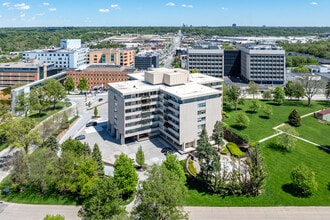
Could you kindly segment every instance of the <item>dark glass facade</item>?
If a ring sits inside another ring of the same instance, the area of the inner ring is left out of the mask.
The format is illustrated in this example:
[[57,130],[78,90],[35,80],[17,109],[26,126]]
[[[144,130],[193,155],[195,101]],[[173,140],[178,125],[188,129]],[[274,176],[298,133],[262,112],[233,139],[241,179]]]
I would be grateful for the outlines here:
[[241,51],[239,50],[225,50],[224,53],[224,76],[228,76],[239,77],[241,74]]

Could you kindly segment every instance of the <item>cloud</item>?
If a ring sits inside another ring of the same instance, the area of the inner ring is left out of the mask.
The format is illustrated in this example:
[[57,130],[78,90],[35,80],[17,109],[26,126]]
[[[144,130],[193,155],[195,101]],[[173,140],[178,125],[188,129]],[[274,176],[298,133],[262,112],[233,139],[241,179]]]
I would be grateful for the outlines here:
[[20,13],[20,17],[22,18],[25,17],[25,13]]
[[44,16],[46,14],[44,13],[39,13],[34,16]]
[[51,4],[47,2],[45,2],[41,4],[44,6],[49,6]]
[[175,3],[171,2],[167,2],[169,3],[166,3],[166,6],[172,7],[175,6]]
[[9,7],[10,6],[10,2],[4,2],[2,5],[6,7]]
[[112,3],[111,8],[116,9],[120,9],[119,5],[117,4],[113,4]]
[[221,7],[221,10],[227,10],[229,9],[225,7]]
[[49,8],[48,10],[52,12],[56,11],[58,9],[54,8]]
[[314,6],[318,5],[318,3],[313,1],[314,2],[309,3]]
[[182,4],[181,6],[185,8],[193,8],[193,6],[191,5]]
[[102,13],[107,13],[111,10],[107,9],[99,9],[99,12]]
[[21,10],[26,10],[30,9],[30,6],[24,3],[19,3],[21,4],[16,4],[14,5],[14,9]]

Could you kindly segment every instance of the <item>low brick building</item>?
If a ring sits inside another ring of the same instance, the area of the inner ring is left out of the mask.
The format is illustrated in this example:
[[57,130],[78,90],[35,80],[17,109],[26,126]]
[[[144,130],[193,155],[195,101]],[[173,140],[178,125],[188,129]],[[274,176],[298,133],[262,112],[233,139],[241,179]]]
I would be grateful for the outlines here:
[[79,79],[84,76],[87,80],[88,84],[88,89],[90,90],[102,88],[107,89],[107,87],[106,87],[108,83],[126,81],[128,78],[127,74],[130,74],[135,72],[136,70],[132,68],[129,68],[117,65],[101,64],[90,64],[85,68],[80,70],[70,71],[67,72],[67,77],[72,77],[74,81],[75,87],[76,89],[79,82]]

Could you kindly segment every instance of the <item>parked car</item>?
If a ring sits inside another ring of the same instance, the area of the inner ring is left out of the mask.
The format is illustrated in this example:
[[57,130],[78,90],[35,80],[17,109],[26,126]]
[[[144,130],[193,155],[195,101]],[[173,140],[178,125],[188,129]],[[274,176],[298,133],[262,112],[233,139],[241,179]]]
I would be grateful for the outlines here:
[[103,101],[103,98],[99,98],[98,100],[99,102]]
[[84,140],[85,139],[85,135],[79,135],[75,137],[75,140]]
[[90,121],[92,122],[88,122],[86,125],[86,127],[95,126],[97,125],[97,122],[95,121]]
[[170,149],[172,148],[166,147],[162,149],[161,152],[162,153],[167,153],[167,152],[172,150]]

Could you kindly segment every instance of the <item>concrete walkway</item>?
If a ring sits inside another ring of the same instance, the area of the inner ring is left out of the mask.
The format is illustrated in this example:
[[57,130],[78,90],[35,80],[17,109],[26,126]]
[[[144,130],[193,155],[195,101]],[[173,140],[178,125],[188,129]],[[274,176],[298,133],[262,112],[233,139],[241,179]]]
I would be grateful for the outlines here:
[[[302,138],[298,136],[292,135],[282,131],[282,130],[278,129],[281,127],[285,125],[285,123],[283,123],[275,127],[273,127],[274,130],[278,132],[278,133],[275,134],[262,139],[257,142],[261,143],[275,137],[280,135],[284,133],[285,133],[298,139],[313,145],[316,146],[321,146],[318,144],[313,142],[306,139]],[[300,117],[303,118],[314,114],[319,111],[314,111],[316,112],[313,112],[306,114]]]

